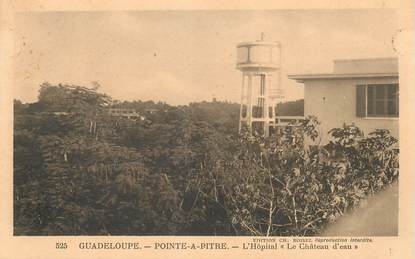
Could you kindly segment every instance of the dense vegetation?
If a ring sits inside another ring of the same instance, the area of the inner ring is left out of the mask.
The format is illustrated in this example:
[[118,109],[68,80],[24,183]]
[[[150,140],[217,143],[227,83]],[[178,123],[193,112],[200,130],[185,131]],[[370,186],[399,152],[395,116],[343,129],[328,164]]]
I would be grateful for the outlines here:
[[[175,107],[163,103],[145,102],[116,102],[108,96],[87,88],[76,86],[42,84],[38,102],[27,105],[15,100],[14,139],[14,230],[16,235],[313,235],[321,233],[325,226],[356,207],[360,200],[385,188],[398,179],[398,153],[391,148],[397,141],[383,129],[365,136],[356,126],[348,125],[332,130],[333,141],[328,152],[323,147],[304,148],[304,138],[316,139],[319,122],[311,116],[294,130],[289,128],[270,138],[237,133],[239,105],[222,102],[205,102]],[[109,106],[133,108],[142,112],[145,119],[132,121],[121,117],[110,117],[107,110]]]
[[304,99],[300,99],[298,100],[285,102],[283,103],[279,103],[277,104],[276,115],[279,116],[303,116],[304,114]]

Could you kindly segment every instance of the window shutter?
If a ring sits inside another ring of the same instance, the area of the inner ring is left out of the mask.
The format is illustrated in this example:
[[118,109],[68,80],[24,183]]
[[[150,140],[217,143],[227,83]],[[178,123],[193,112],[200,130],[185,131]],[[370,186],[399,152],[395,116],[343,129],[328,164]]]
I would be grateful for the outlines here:
[[357,85],[356,88],[356,116],[359,117],[365,117],[366,115],[366,86],[364,85]]

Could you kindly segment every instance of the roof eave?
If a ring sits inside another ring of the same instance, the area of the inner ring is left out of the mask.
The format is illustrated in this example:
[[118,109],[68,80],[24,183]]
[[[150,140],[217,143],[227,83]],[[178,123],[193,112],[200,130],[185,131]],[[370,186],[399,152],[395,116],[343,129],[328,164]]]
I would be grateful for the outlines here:
[[312,74],[292,75],[288,75],[288,78],[296,81],[300,83],[304,83],[307,80],[312,80],[327,79],[331,80],[338,79],[349,79],[370,78],[397,78],[399,77],[399,73],[372,73],[368,74]]

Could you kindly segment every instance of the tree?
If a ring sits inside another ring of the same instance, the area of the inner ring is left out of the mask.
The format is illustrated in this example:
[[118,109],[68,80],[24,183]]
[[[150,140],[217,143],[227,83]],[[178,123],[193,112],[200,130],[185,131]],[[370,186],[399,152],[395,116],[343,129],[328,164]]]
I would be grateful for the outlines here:
[[[93,89],[78,86],[42,84],[38,102],[26,105],[15,100],[14,139],[14,229],[16,235],[265,235],[315,235],[321,233],[327,224],[334,222],[345,213],[359,206],[360,201],[397,181],[399,173],[398,152],[393,148],[397,141],[388,131],[379,129],[365,136],[355,125],[346,125],[329,131],[334,140],[327,146],[319,146],[319,123],[315,117],[309,117],[300,124],[289,127],[268,138],[259,135],[237,132],[238,105],[220,102],[205,102],[176,107],[154,102],[119,102]],[[107,108],[115,106],[141,109],[144,119],[136,121],[108,115]],[[316,147],[310,148],[304,146],[305,137],[315,141]],[[158,107],[155,111],[144,113],[148,107]]]

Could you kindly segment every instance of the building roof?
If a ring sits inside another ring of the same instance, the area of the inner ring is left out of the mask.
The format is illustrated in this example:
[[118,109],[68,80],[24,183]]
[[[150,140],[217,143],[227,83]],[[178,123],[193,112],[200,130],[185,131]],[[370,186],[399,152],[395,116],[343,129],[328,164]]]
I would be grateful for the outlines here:
[[367,78],[395,78],[399,77],[399,73],[372,73],[368,74],[312,74],[292,75],[288,75],[288,78],[296,81],[302,83],[306,80],[325,79],[346,79]]
[[372,58],[368,59],[348,59],[334,60],[333,73],[317,74],[308,74],[288,75],[288,78],[296,81],[302,83],[306,80],[327,79],[345,79],[368,78],[395,78],[399,77],[398,60],[397,58]]

